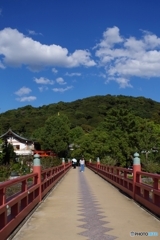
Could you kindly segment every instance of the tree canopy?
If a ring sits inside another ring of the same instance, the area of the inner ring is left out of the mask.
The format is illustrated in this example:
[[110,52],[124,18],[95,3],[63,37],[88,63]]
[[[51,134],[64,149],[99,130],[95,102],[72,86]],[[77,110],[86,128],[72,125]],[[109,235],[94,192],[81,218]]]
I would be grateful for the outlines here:
[[46,121],[42,132],[40,133],[42,134],[41,136],[42,148],[51,150],[58,154],[59,157],[66,157],[68,152],[69,141],[70,137],[70,122],[67,116],[63,114],[59,114],[61,115],[55,115],[51,117],[49,117]]
[[[124,96],[115,96],[107,95],[105,96],[97,96],[79,100],[69,103],[60,102],[56,104],[34,108],[32,106],[28,106],[14,110],[8,111],[2,114],[1,115],[0,122],[3,133],[7,131],[9,127],[18,134],[31,139],[34,139],[40,143],[43,150],[52,150],[60,157],[74,157],[79,158],[83,155],[87,159],[91,159],[96,160],[97,157],[120,166],[128,166],[132,164],[133,158],[133,154],[136,152],[140,152],[144,167],[148,168],[146,162],[154,163],[158,164],[156,168],[158,172],[160,160],[160,103],[141,97],[136,98]],[[69,145],[74,144],[74,150],[70,152]]]

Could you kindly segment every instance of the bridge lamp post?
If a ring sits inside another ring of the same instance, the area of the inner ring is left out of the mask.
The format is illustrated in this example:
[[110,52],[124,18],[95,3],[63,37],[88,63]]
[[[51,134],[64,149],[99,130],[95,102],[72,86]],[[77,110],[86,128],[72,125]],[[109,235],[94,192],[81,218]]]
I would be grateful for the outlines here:
[[65,162],[65,158],[62,158],[62,163],[64,166]]
[[100,158],[98,156],[97,158],[97,168],[99,168],[100,162]]
[[139,156],[140,155],[136,152],[134,155],[133,164],[133,197],[135,200],[135,195],[138,190],[136,190],[136,185],[137,181],[140,182],[140,178],[142,177],[138,176],[137,177],[137,172],[141,171],[141,164]]

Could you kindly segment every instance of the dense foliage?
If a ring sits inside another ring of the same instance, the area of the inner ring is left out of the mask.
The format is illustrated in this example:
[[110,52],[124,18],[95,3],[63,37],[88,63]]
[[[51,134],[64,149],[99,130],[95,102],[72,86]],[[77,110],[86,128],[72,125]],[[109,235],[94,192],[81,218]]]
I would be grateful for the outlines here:
[[107,95],[105,96],[96,96],[79,100],[74,101],[69,103],[61,102],[55,104],[45,105],[41,107],[35,108],[29,105],[24,107],[8,111],[4,113],[0,114],[0,129],[2,134],[6,132],[10,128],[16,133],[25,137],[31,138],[32,134],[35,130],[40,128],[44,126],[45,121],[50,117],[59,113],[67,115],[67,116],[71,123],[71,129],[77,126],[81,126],[86,132],[91,130],[95,128],[98,124],[102,122],[107,115],[109,110],[114,109],[116,110],[121,109],[127,109],[131,113],[144,119],[148,119],[152,120],[156,123],[160,123],[160,103],[154,101],[143,97],[137,97],[137,98],[125,96],[115,96]]
[[[14,110],[8,111],[2,114],[0,120],[2,134],[10,128],[18,134],[28,138],[37,140],[41,144],[41,148],[46,150],[49,149],[57,153],[58,156],[68,158],[74,156],[79,159],[83,154],[87,160],[91,159],[95,161],[98,156],[103,163],[114,165],[122,166],[126,167],[132,165],[133,155],[137,150],[141,155],[142,165],[145,170],[155,172],[160,172],[160,153],[159,149],[160,145],[160,103],[141,97],[136,98],[124,96],[114,96],[108,95],[104,96],[97,96],[75,101],[70,103],[58,102],[60,103],[35,108],[28,106]],[[68,147],[72,142],[72,150]]]

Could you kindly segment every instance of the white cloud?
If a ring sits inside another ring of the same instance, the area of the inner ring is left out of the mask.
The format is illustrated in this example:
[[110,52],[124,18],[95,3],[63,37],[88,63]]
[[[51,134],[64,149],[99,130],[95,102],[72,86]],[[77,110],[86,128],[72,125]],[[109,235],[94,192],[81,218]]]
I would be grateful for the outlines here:
[[50,45],[41,44],[40,42],[36,41],[31,38],[26,36],[18,31],[17,29],[6,28],[0,31],[0,54],[4,56],[3,59],[3,64],[12,66],[17,67],[17,66],[26,65],[30,69],[34,70],[38,70],[47,66],[56,67],[54,66],[59,66],[68,68],[82,66],[90,67],[96,65],[95,61],[91,59],[91,53],[87,50],[76,50],[72,53],[69,53],[68,49],[54,44]]
[[0,67],[1,69],[5,69],[5,68],[4,64],[0,61]]
[[32,90],[31,89],[26,87],[24,87],[20,88],[17,92],[16,90],[15,95],[19,96],[19,98],[16,98],[17,101],[22,102],[29,102],[33,101],[37,99],[35,96],[25,96],[28,95]]
[[65,88],[53,88],[52,90],[55,92],[61,92],[62,93],[69,90],[73,88],[73,86],[68,86]]
[[105,48],[103,47],[107,48],[105,47],[109,48],[115,45],[116,44],[123,42],[123,38],[119,35],[119,28],[115,26],[112,28],[108,28],[103,34],[103,38],[100,42],[96,47],[100,47],[103,48],[101,47]]
[[102,73],[100,73],[99,76],[100,77],[104,78],[105,80],[106,78],[106,74]]
[[47,91],[48,89],[48,87],[44,86],[42,86],[38,88],[40,92]]
[[34,78],[34,81],[38,84],[47,84],[45,85],[49,84],[47,85],[53,85],[54,83],[54,81],[52,80],[46,79],[48,78],[41,77],[39,78]]
[[25,96],[23,97],[15,99],[20,102],[30,102],[36,100],[36,97],[34,96]]
[[42,35],[42,33],[38,33],[33,30],[28,30],[29,35]]
[[90,59],[91,55],[89,51],[87,50],[75,50],[75,52],[71,55],[69,57],[70,67],[73,67],[83,65],[87,67],[95,66],[96,65],[95,61]]
[[118,83],[120,87],[120,88],[124,88],[128,87],[132,88],[133,87],[130,83],[128,79],[121,77],[113,78],[115,77],[109,77],[106,81],[105,83],[107,84],[108,82],[113,80],[114,81]]
[[56,79],[56,82],[61,85],[63,85],[67,84],[64,80],[64,79],[60,77]]
[[68,72],[64,75],[72,77],[75,76],[81,76],[81,73],[76,72],[78,73],[74,72],[76,73],[68,73]]
[[58,71],[56,68],[52,68],[52,72],[57,73]]
[[134,76],[144,78],[160,77],[160,38],[156,36],[156,35],[146,31],[143,31],[143,35],[140,39],[136,39],[136,37],[132,36],[125,38],[121,36],[117,27],[109,28],[103,33],[103,39],[95,47],[96,52],[95,53],[99,60],[99,65],[105,67],[107,78],[108,76],[108,81],[113,80],[117,82],[121,87],[133,87],[130,83],[130,79]]
[[31,89],[26,87],[23,87],[21,88],[17,91],[15,93],[16,95],[21,96],[29,94],[32,90]]

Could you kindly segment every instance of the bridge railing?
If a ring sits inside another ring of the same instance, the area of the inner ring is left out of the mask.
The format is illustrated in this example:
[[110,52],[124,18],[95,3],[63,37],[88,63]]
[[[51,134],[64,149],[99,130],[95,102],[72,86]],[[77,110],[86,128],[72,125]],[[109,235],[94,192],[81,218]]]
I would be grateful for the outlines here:
[[134,171],[134,167],[133,165],[133,170],[129,170],[125,168],[109,166],[104,165],[99,163],[100,164],[94,163],[87,163],[86,166],[99,175],[112,184],[138,202],[147,208],[152,212],[157,215],[160,216],[160,175],[158,174],[147,173],[142,171]]
[[34,173],[30,174],[11,180],[5,182],[0,184],[0,240],[6,240],[10,236],[13,231],[27,216],[41,201],[46,195],[56,184],[67,172],[71,168],[71,163],[65,163],[67,164],[62,164],[58,166],[47,169],[39,172],[35,169]]
[[136,176],[137,180],[135,183],[135,192],[134,199],[156,214],[160,216],[160,176],[159,174],[145,173],[147,172],[138,171],[140,172],[136,172]]
[[112,184],[120,189],[126,193],[133,198],[133,180],[130,178],[128,178],[128,173],[132,174],[132,170],[129,170],[124,168],[118,167],[108,166],[101,164],[91,163],[87,163],[87,167],[89,168],[102,177],[108,181]]

